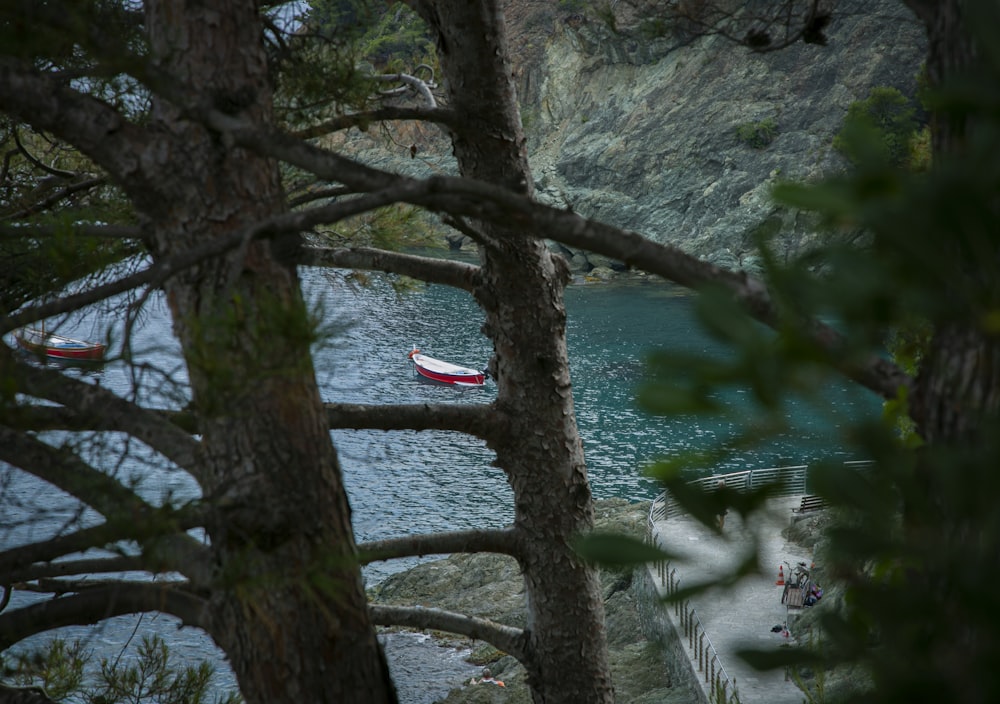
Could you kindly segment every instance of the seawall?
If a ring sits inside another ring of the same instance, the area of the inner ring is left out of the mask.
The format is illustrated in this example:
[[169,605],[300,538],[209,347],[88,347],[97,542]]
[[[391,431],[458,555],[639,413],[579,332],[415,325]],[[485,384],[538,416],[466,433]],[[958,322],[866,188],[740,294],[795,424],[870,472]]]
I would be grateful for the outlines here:
[[679,690],[687,690],[690,696],[689,701],[701,704],[709,704],[709,700],[699,682],[699,676],[686,649],[684,638],[670,617],[668,605],[662,603],[653,575],[652,568],[640,568],[635,571],[634,576],[638,610],[644,635],[663,649],[663,665],[669,676],[672,688]]

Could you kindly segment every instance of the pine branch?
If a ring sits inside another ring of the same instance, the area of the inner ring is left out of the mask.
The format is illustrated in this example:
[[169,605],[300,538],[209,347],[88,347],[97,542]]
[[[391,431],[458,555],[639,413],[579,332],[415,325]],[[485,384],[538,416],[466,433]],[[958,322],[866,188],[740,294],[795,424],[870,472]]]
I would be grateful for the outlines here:
[[[546,238],[608,256],[690,288],[716,282],[727,287],[753,317],[774,328],[783,322],[764,282],[706,263],[671,246],[658,244],[639,235],[565,211],[542,205],[504,188],[460,178],[436,176],[423,180],[409,179],[375,169],[308,144],[273,129],[262,129],[214,110],[201,110],[192,105],[188,111],[239,144],[304,169],[326,180],[343,183],[354,190],[374,193],[351,201],[276,217],[228,238],[212,241],[163,267],[172,273],[178,266],[227,250],[250,238],[303,229],[396,202],[405,202],[443,212],[485,220],[534,233],[544,233]],[[864,386],[886,398],[896,398],[901,387],[912,387],[913,380],[894,364],[874,355],[863,361],[837,359],[844,348],[843,338],[833,329],[817,321],[802,322],[842,372]],[[65,310],[58,307],[37,306],[29,316],[12,316],[2,320],[0,332]],[[157,277],[152,272],[145,274],[144,281],[166,278],[167,272]]]
[[505,530],[480,530],[458,531],[408,536],[359,544],[358,549],[363,564],[405,557],[415,557],[438,554],[490,552],[509,555],[516,557],[519,552],[515,532],[509,528]]
[[19,569],[3,572],[3,582],[13,584],[43,580],[50,580],[57,577],[64,577],[72,575],[83,575],[124,572],[144,571],[142,557],[134,554],[110,557],[72,560],[47,563],[36,563]]
[[439,630],[462,635],[477,640],[482,640],[523,662],[527,656],[526,646],[528,638],[526,631],[490,621],[433,608],[388,606],[384,605],[372,605],[370,609],[373,622],[378,625],[387,626],[402,626],[424,630]]
[[341,187],[328,187],[324,188],[313,188],[304,192],[300,195],[290,198],[288,202],[289,208],[294,209],[303,205],[320,200],[343,197],[352,195],[351,190]]
[[409,74],[398,73],[396,74],[384,74],[375,76],[375,80],[382,82],[402,83],[403,85],[395,89],[380,92],[380,96],[393,97],[403,95],[408,92],[416,92],[422,99],[428,109],[432,110],[438,107],[431,89],[437,85],[432,80],[428,82]]
[[57,536],[40,542],[14,547],[0,552],[0,583],[12,583],[15,575],[45,563],[62,564],[54,562],[66,556],[94,549],[114,549],[108,547],[124,541],[136,542],[143,546],[144,567],[152,571],[175,571],[183,573],[194,583],[201,584],[209,578],[208,549],[183,531],[205,525],[205,509],[200,506],[188,506],[176,510],[162,509],[154,517],[147,520],[109,522]]
[[192,473],[200,481],[199,470],[200,444],[187,433],[169,422],[164,416],[127,400],[100,386],[73,379],[57,372],[38,368],[26,363],[17,363],[14,377],[20,392],[59,403],[72,409],[85,418],[93,418],[94,429],[122,431],[141,441],[180,467]]
[[[47,318],[81,309],[92,304],[148,284],[157,287],[170,276],[177,272],[176,265],[181,264],[188,266],[196,262],[196,258],[185,252],[179,255],[163,261],[130,275],[103,285],[45,303],[27,307],[13,315],[0,317],[0,335]],[[193,258],[192,262],[187,262],[187,258]]]
[[340,248],[306,247],[301,249],[296,264],[307,266],[323,266],[344,268],[374,270],[403,275],[426,282],[447,285],[471,292],[478,285],[480,270],[478,266],[447,260],[405,254],[370,248]]
[[37,561],[15,569],[1,570],[3,583],[12,584],[77,575],[138,571],[154,574],[173,572],[184,574],[192,585],[205,585],[212,574],[208,549],[189,535],[179,533],[174,535],[158,536],[152,540],[147,540],[142,553],[137,555],[116,555],[109,557],[52,561]]
[[430,108],[394,107],[384,107],[376,110],[345,115],[290,133],[294,137],[302,139],[312,139],[354,127],[366,129],[370,124],[387,121],[420,121],[440,124],[452,128],[456,128],[456,116],[452,110],[439,107]]
[[[71,234],[78,237],[110,240],[145,239],[143,229],[137,226],[117,225],[92,225],[79,223],[72,226]],[[48,239],[67,235],[67,227],[63,225],[0,225],[0,238],[5,239],[25,238],[38,239]]]
[[186,625],[204,628],[209,624],[211,616],[207,601],[194,595],[175,584],[157,583],[120,582],[47,601],[38,602],[0,615],[0,651],[24,639],[42,632],[62,627],[92,625],[114,616],[153,611],[169,614],[178,618]]
[[0,459],[59,488],[109,518],[151,515],[158,510],[111,476],[94,468],[70,450],[53,447],[31,436],[0,426]]
[[[394,195],[398,200],[456,216],[463,215],[518,229],[590,251],[606,255],[689,288],[695,288],[711,283],[724,285],[754,318],[777,329],[784,321],[765,284],[743,273],[732,272],[696,258],[675,247],[656,243],[638,234],[535,202],[508,189],[468,179],[440,176],[419,180],[389,174],[290,138],[274,130],[258,130],[242,121],[213,112],[206,116],[214,127],[228,133],[237,143],[293,164],[327,180],[341,182],[354,189]],[[832,328],[818,321],[803,321],[799,324],[826,350],[831,360],[846,375],[885,398],[897,398],[900,387],[912,387],[913,380],[894,364],[874,354],[864,361],[840,358],[846,346],[841,335]]]
[[397,430],[448,430],[466,433],[488,441],[501,435],[505,426],[503,415],[492,405],[455,404],[411,404],[386,405],[334,404],[324,404],[330,428]]
[[77,193],[99,187],[107,183],[106,177],[94,177],[68,184],[50,193],[43,199],[28,205],[3,217],[8,220],[19,220],[44,211],[56,205],[61,201]]
[[[149,140],[157,138],[130,122],[109,104],[72,88],[58,75],[37,70],[30,62],[8,57],[0,57],[0,72],[5,77],[0,83],[0,101],[8,115],[41,130],[45,130],[73,144],[118,180],[127,182],[142,178],[142,171],[136,168],[133,155],[142,152]],[[145,184],[155,190],[156,183]]]
[[[83,415],[69,408],[57,406],[23,405],[4,408],[0,408],[0,423],[14,430],[39,432],[51,430],[88,431],[108,429],[101,419],[90,415]],[[197,420],[194,413],[188,410],[153,409],[143,408],[144,412],[156,415],[164,419],[174,426],[192,434],[197,433]]]
[[306,230],[317,224],[337,221],[344,218],[391,204],[398,200],[392,191],[365,195],[323,207],[283,214],[259,222],[250,227],[241,229],[226,236],[212,239],[199,246],[157,261],[142,271],[80,293],[23,309],[15,315],[0,317],[0,335],[22,326],[60,314],[76,310],[118,294],[146,285],[155,288],[160,286],[170,277],[206,259],[226,253],[253,240]]

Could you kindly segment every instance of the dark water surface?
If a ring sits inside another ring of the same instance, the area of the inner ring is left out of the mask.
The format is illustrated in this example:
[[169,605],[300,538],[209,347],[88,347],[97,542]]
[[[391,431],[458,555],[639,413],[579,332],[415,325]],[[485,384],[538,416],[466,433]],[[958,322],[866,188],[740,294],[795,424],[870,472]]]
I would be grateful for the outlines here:
[[[714,446],[737,432],[734,423],[697,417],[659,418],[641,412],[633,401],[645,354],[658,346],[709,355],[722,352],[697,326],[690,297],[679,289],[660,283],[630,281],[612,284],[576,284],[567,289],[568,334],[576,413],[595,497],[654,498],[658,487],[640,469],[657,458]],[[329,335],[315,350],[316,371],[325,401],[360,403],[486,403],[495,396],[495,387],[459,389],[424,382],[413,376],[406,354],[415,345],[427,354],[472,367],[485,368],[491,347],[479,331],[483,317],[469,295],[440,286],[424,286],[399,294],[385,278],[375,276],[368,287],[351,286],[341,273],[306,268],[302,273],[309,301],[321,314]],[[502,472],[489,464],[492,457],[481,442],[458,433],[436,432],[337,431],[333,432],[351,502],[355,532],[360,542],[415,533],[504,526],[513,519],[513,500]],[[713,469],[718,472],[804,463],[821,458],[854,459],[843,451],[839,430],[853,419],[879,411],[874,397],[834,383],[824,391],[824,411],[802,404],[789,407],[794,429],[766,445],[735,452]],[[162,301],[151,301],[136,334],[136,353],[143,366],[135,373],[115,364],[86,376],[119,393],[177,406],[186,402],[186,390],[168,380],[184,383],[184,373]],[[427,645],[419,635],[390,636],[386,647],[403,703],[430,703],[478,671],[462,661],[462,654]],[[71,504],[43,483],[8,475],[0,486],[0,543],[10,545],[57,531],[77,517]],[[143,495],[156,502],[168,495],[181,500],[197,496],[197,488],[181,473],[160,467],[142,448],[129,446],[129,461],[117,461],[124,438],[116,446],[90,446],[85,454],[101,466],[133,479]],[[143,616],[137,632],[159,631],[180,657],[219,660],[221,655],[205,637],[189,629],[178,629],[174,618]],[[137,617],[122,617],[96,632],[74,628],[63,637],[86,637],[99,655],[114,658],[136,628]],[[364,571],[369,585],[416,563],[416,559],[371,565]],[[96,320],[65,330],[81,338],[98,336]],[[233,680],[223,664],[219,686],[231,686]],[[19,522],[42,510],[45,522]],[[728,401],[750,408],[737,390]]]

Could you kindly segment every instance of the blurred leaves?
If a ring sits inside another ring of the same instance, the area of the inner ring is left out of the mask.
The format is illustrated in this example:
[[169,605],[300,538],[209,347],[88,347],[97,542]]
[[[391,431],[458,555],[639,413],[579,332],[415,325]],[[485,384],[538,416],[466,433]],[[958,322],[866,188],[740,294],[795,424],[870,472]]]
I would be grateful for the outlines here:
[[774,495],[779,485],[764,485],[758,488],[746,491],[728,486],[720,486],[707,491],[697,484],[692,484],[682,473],[688,466],[682,467],[676,464],[664,462],[655,464],[648,473],[659,480],[681,510],[717,531],[716,517],[732,509],[744,518],[763,507],[768,498]]
[[834,138],[833,146],[855,164],[877,159],[895,166],[906,165],[911,154],[910,143],[917,133],[916,108],[897,88],[880,86],[872,89],[867,99],[853,103],[849,108],[842,131]]
[[784,648],[776,650],[764,650],[744,649],[737,651],[738,655],[752,667],[761,671],[777,669],[783,667],[794,667],[813,666],[824,661],[814,653],[800,648]]
[[605,533],[593,533],[577,539],[573,547],[579,555],[589,562],[611,567],[629,567],[653,562],[676,559],[676,555],[669,553],[631,536]]
[[[795,393],[823,402],[822,384],[834,362],[887,354],[920,382],[917,397],[904,389],[886,403],[884,419],[857,419],[845,433],[855,454],[872,460],[866,468],[851,472],[839,463],[812,466],[808,486],[831,506],[819,546],[828,596],[812,613],[822,634],[815,647],[743,653],[756,667],[826,668],[849,664],[875,685],[865,701],[910,703],[916,701],[1000,701],[1000,680],[994,664],[1000,659],[1000,479],[1000,426],[997,408],[995,341],[1000,324],[1000,64],[995,32],[1000,26],[1000,4],[980,1],[962,4],[982,51],[975,66],[926,93],[926,104],[952,142],[927,162],[928,132],[919,126],[914,107],[893,90],[880,89],[853,108],[836,145],[850,159],[850,169],[815,184],[778,184],[773,195],[784,206],[818,213],[825,236],[824,245],[790,262],[773,255],[766,236],[759,239],[769,290],[781,316],[774,332],[753,324],[722,291],[705,290],[698,307],[699,319],[715,338],[730,345],[730,354],[716,357],[658,352],[650,358],[651,379],[639,397],[645,409],[666,415],[696,413],[751,418],[737,442],[760,440],[780,425],[785,398]],[[650,470],[682,509],[709,526],[725,506],[749,515],[767,496],[703,491],[686,483],[693,471],[710,475],[726,447],[664,459]],[[908,415],[930,407],[963,424],[961,432],[945,428],[925,443]],[[808,320],[822,320],[844,336],[836,359],[810,342]],[[933,357],[931,342],[953,330],[971,330],[969,337],[955,336],[951,366]],[[751,408],[735,408],[726,390],[748,388]],[[925,383],[939,373],[938,385]]]

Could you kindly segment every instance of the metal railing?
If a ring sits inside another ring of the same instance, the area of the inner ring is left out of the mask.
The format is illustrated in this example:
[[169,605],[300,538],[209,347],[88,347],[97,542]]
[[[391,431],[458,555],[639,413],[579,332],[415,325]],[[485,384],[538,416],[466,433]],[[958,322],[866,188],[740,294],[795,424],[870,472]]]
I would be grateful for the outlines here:
[[[710,704],[741,704],[735,679],[731,678],[723,665],[718,653],[697,613],[688,600],[678,600],[673,603],[674,616],[679,620],[683,636],[687,638],[689,649],[693,659],[697,661],[698,672],[702,673],[704,682],[708,689],[707,693]],[[681,586],[675,569],[671,569],[669,562],[657,563],[657,573],[668,597],[675,595]]]
[[[773,486],[773,495],[775,498],[807,494],[808,465],[790,466],[748,470],[724,474],[718,474],[689,481],[688,485],[700,487],[703,491],[712,491],[720,481],[725,481],[726,487],[738,491],[749,491],[769,484]],[[665,490],[653,500],[648,517],[648,531],[651,536],[655,522],[666,520],[677,512],[677,506],[669,492]],[[848,461],[843,463],[846,469],[863,470],[871,467],[871,461]]]
[[[724,480],[727,488],[739,491],[749,491],[767,484],[775,485],[774,497],[790,496],[806,493],[807,464],[784,467],[748,470],[724,474],[719,474],[690,481],[688,485],[697,486],[708,492],[713,489]],[[655,522],[665,520],[676,513],[677,507],[669,491],[664,491],[653,501],[649,515],[649,527],[651,531]]]
[[[697,613],[687,599],[673,601],[673,610],[692,654],[708,688],[708,698],[711,704],[741,704],[735,680],[729,676]],[[807,465],[791,466],[752,470],[715,475],[694,480],[688,483],[710,492],[724,479],[727,488],[743,491],[748,491],[772,484],[774,498],[807,494]],[[658,545],[655,523],[677,513],[678,507],[668,491],[664,491],[654,501],[649,512],[647,540]],[[656,574],[668,598],[676,595],[680,587],[680,580],[668,561],[655,563]],[[861,461],[844,462],[846,468],[861,470],[869,468],[872,463]]]

